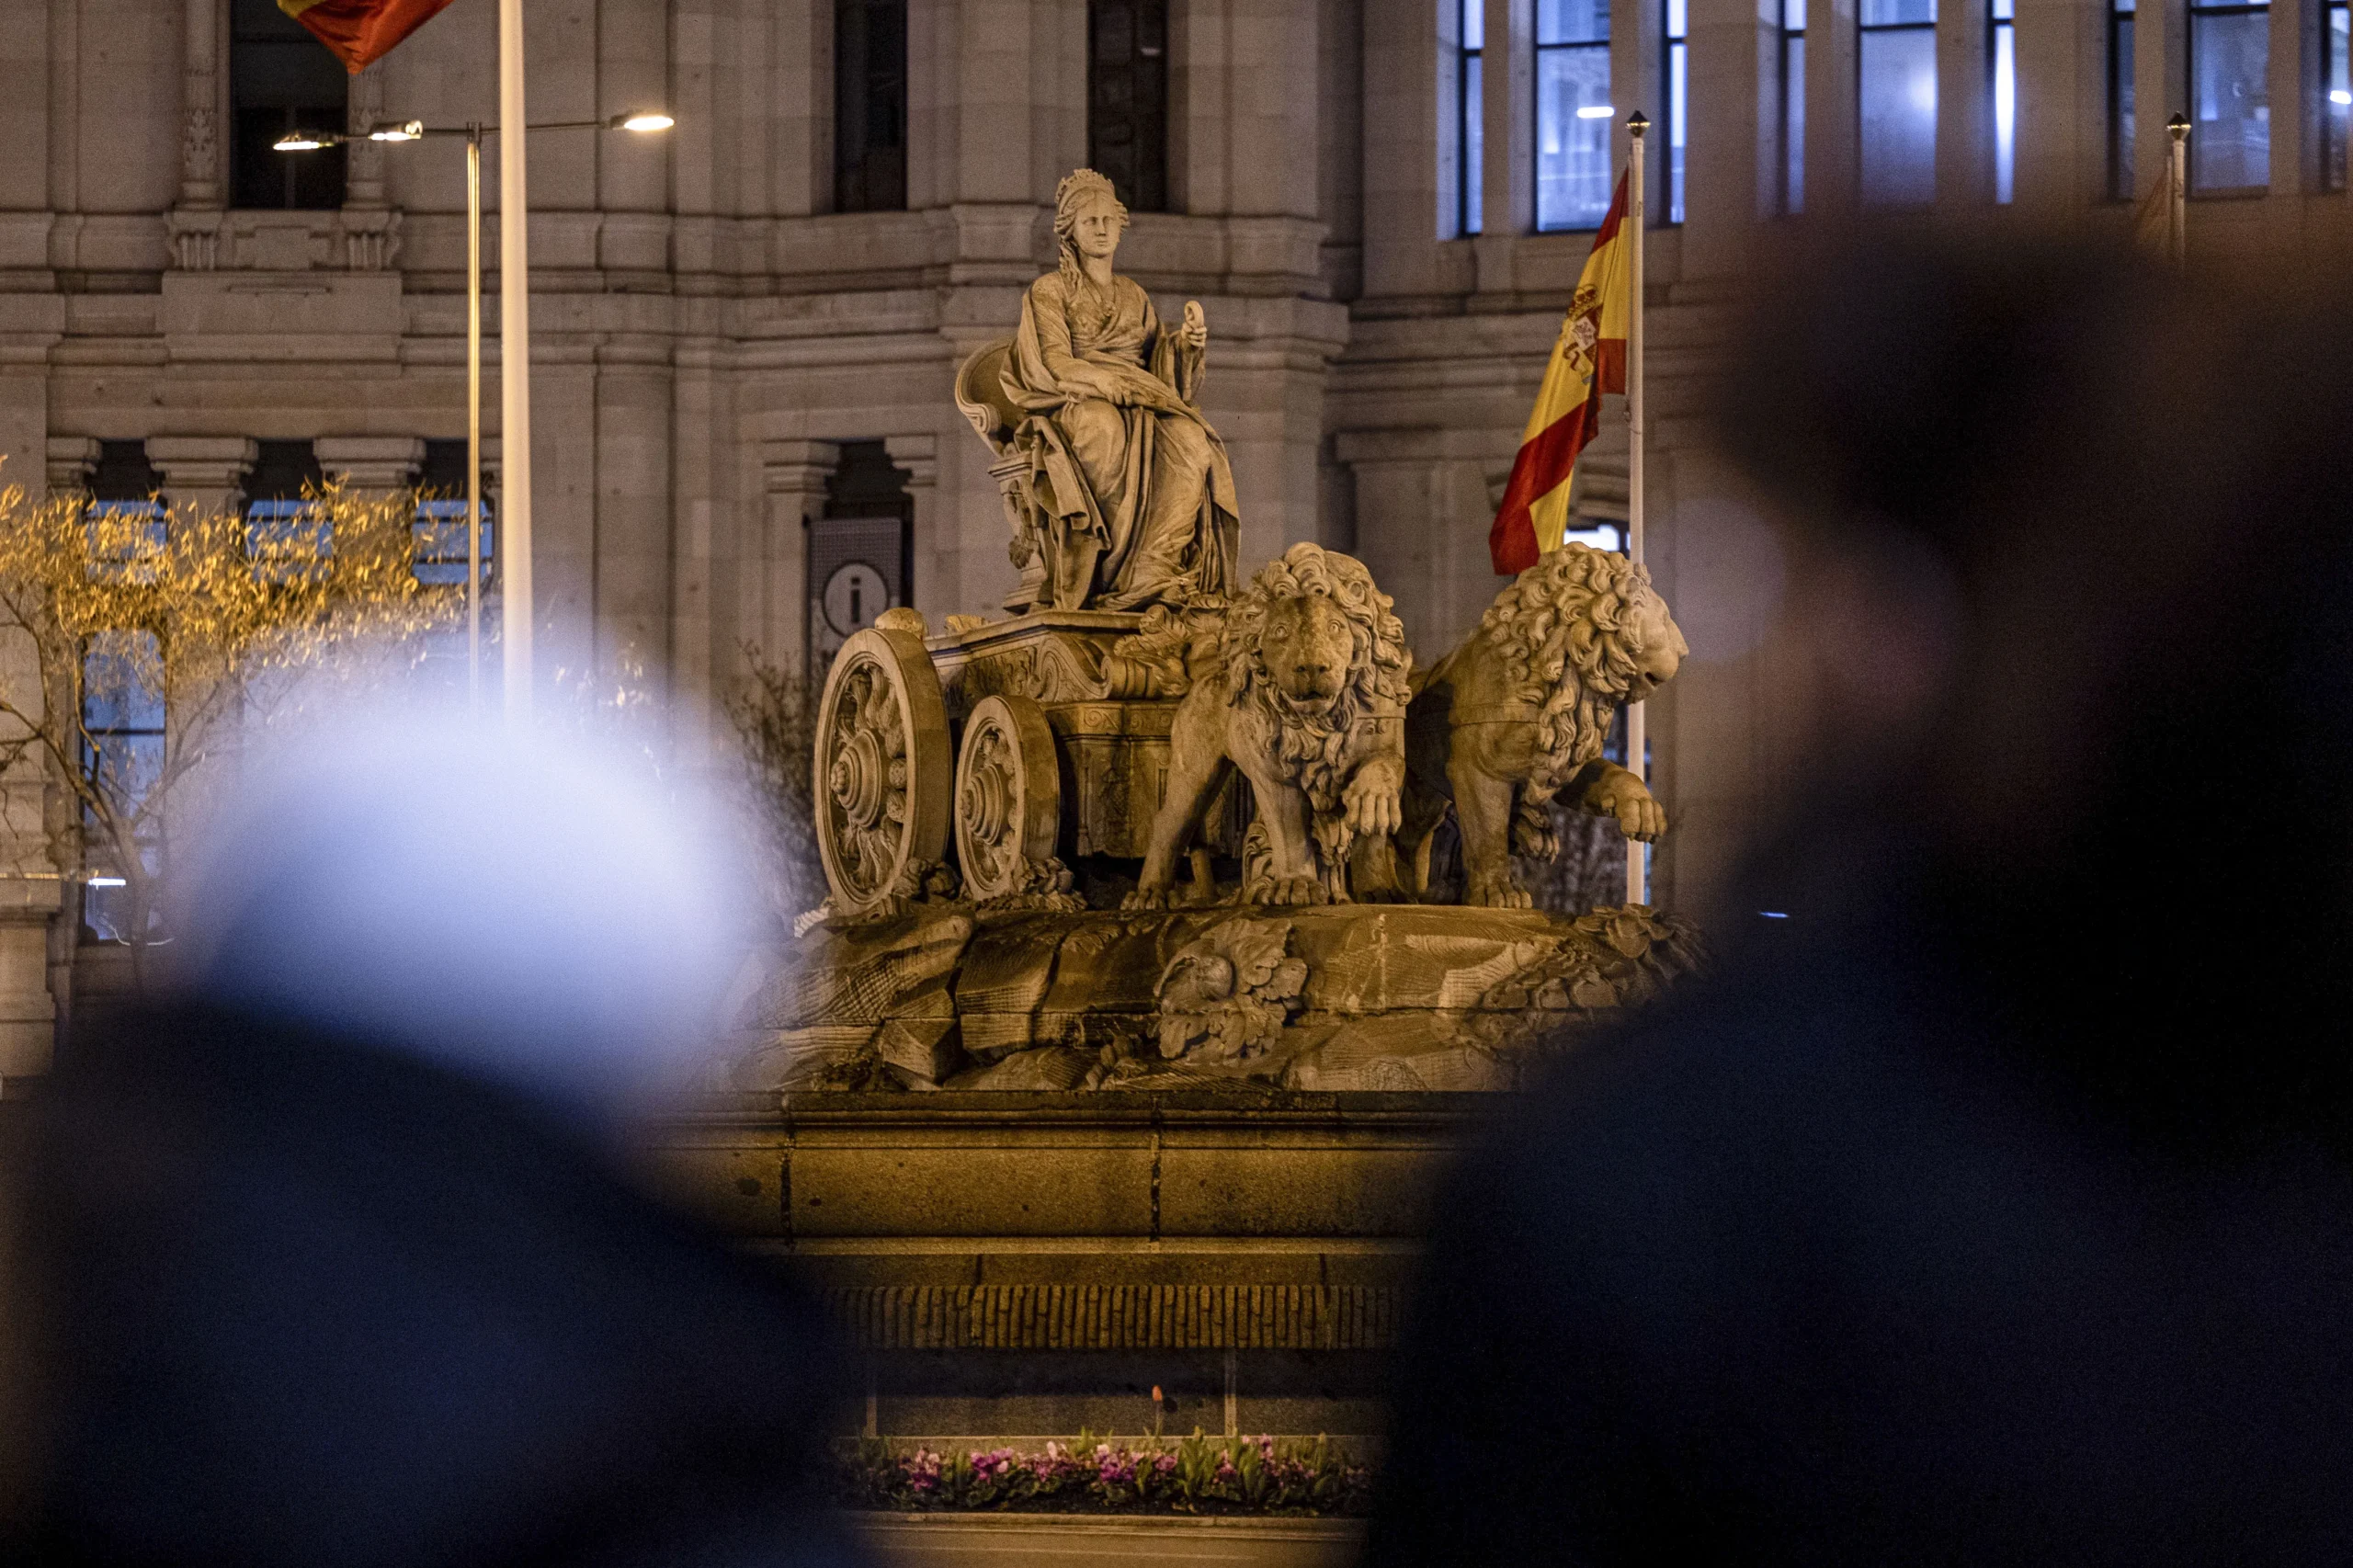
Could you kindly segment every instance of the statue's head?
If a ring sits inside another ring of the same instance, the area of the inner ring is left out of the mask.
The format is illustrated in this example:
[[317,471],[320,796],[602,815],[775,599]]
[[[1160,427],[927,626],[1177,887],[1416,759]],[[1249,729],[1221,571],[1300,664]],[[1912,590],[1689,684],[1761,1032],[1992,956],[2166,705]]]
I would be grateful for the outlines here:
[[1501,650],[1513,697],[1540,710],[1545,753],[1560,769],[1598,756],[1618,704],[1645,699],[1674,677],[1689,648],[1644,568],[1624,556],[1572,541],[1542,556],[1499,595],[1483,617],[1480,634]]
[[1236,699],[1253,692],[1274,710],[1279,723],[1320,722],[1344,726],[1358,714],[1404,708],[1411,660],[1389,597],[1378,591],[1366,567],[1353,558],[1303,541],[1261,570],[1229,610],[1224,631],[1229,680]]
[[1118,200],[1111,180],[1092,169],[1080,168],[1060,181],[1056,194],[1055,233],[1064,267],[1075,268],[1085,257],[1110,258],[1129,221],[1127,208]]

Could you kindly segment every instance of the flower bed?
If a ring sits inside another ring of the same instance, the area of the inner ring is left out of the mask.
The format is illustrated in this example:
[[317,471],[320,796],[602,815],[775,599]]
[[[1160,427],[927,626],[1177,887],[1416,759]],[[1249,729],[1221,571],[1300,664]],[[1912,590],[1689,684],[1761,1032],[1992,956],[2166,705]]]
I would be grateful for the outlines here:
[[837,1451],[834,1491],[845,1507],[907,1512],[1017,1511],[1040,1513],[1358,1516],[1368,1510],[1370,1469],[1349,1463],[1324,1439],[1278,1441],[1270,1437],[1206,1438],[1199,1431],[1171,1447],[1154,1437],[1125,1445],[1083,1434],[1070,1446],[1049,1441],[1040,1453],[1024,1453],[1009,1448],[943,1454],[923,1448],[899,1453],[882,1439],[866,1438]]

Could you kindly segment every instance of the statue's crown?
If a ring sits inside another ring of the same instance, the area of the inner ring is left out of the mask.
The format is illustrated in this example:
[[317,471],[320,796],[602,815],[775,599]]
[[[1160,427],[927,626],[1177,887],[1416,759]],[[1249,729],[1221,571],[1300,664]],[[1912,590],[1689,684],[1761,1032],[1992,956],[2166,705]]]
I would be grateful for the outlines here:
[[1086,198],[1098,194],[1117,203],[1118,199],[1112,181],[1105,176],[1089,168],[1079,168],[1063,177],[1058,184],[1055,198],[1057,210],[1066,212]]

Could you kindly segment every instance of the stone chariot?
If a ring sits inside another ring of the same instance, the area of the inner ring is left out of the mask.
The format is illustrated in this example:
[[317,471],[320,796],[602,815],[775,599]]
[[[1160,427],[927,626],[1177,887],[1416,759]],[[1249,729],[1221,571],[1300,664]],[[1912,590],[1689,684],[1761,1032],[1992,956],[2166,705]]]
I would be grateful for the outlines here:
[[[817,831],[834,915],[852,917],[889,913],[954,885],[983,907],[1082,909],[1074,870],[1142,860],[1168,773],[1170,729],[1185,687],[1186,619],[1179,614],[1084,608],[1096,552],[1089,542],[1058,540],[1030,484],[1030,460],[1017,449],[1020,415],[1001,385],[1011,341],[998,341],[971,356],[956,379],[957,403],[990,451],[1025,577],[1006,601],[1010,619],[952,616],[936,635],[912,609],[894,608],[843,643],[824,683],[818,719]],[[1237,852],[1246,804],[1238,787],[1195,853]]]

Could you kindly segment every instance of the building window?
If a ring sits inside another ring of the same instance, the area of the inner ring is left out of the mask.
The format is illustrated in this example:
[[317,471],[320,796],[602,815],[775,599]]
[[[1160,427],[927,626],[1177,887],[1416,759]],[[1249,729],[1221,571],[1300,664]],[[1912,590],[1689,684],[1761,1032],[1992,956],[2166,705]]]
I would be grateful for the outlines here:
[[2347,0],[2333,0],[2323,7],[2323,42],[2321,61],[2325,90],[2322,109],[2321,185],[2325,190],[2344,191],[2347,185],[2348,118],[2353,118],[2353,61],[2348,61],[2348,28],[2353,23]]
[[[161,821],[145,815],[148,798],[161,776],[165,757],[165,717],[159,643],[153,632],[122,629],[97,632],[85,639],[81,664],[83,767],[102,796],[133,824],[132,835],[143,871],[152,877],[160,871],[164,846]],[[129,941],[132,934],[128,888],[112,844],[101,842],[84,894],[84,923],[100,940]],[[95,815],[85,808],[85,826],[97,826]],[[161,518],[155,522],[156,548],[161,549]],[[139,510],[148,503],[119,504]]]
[[1777,171],[1776,209],[1783,214],[1800,214],[1804,209],[1805,69],[1806,0],[1777,0],[1779,16],[1778,48],[1778,74],[1781,135]]
[[837,211],[897,210],[906,206],[907,41],[906,0],[835,0],[835,205]]
[[245,516],[246,548],[257,573],[266,581],[286,582],[315,577],[325,571],[332,547],[332,521],[316,501],[324,481],[309,441],[262,441],[247,486]]
[[1110,179],[1121,199],[1133,210],[1166,210],[1167,0],[1092,0],[1089,8],[1088,131],[1089,165]]
[[1858,57],[1860,195],[1866,205],[1918,207],[1934,201],[1937,106],[1936,0],[1861,0]]
[[344,131],[347,115],[347,75],[336,58],[272,0],[232,0],[231,57],[233,205],[245,209],[318,210],[341,207],[346,196],[346,152],[340,144],[294,157],[272,152],[273,144],[289,130]]
[[2110,0],[2108,11],[2108,152],[2110,198],[2119,200],[2131,200],[2136,195],[2133,153],[2135,129],[2134,106],[2134,46],[2135,0]]
[[1608,0],[1538,0],[1536,38],[1537,227],[1544,231],[1597,229],[1606,217],[1612,197],[1609,12]]
[[1443,157],[1441,182],[1450,191],[1451,200],[1440,216],[1446,237],[1471,236],[1483,232],[1483,0],[1445,0],[1445,10],[1457,24],[1453,52],[1453,134]]
[[[416,577],[425,585],[463,587],[468,578],[469,551],[465,463],[467,442],[428,440],[418,489],[424,493],[417,506],[415,521]],[[484,483],[480,506],[480,569],[485,592],[491,584],[494,559],[494,514]]]
[[2008,204],[2014,199],[2017,102],[2015,0],[1990,0],[1988,51],[1994,146],[1995,198],[1998,204]]
[[1992,0],[1986,10],[1986,62],[1993,73],[1993,200],[2007,207],[2018,186],[2018,10],[2016,0]]
[[2269,184],[2268,6],[2263,4],[2201,4],[2195,0],[2189,5],[2188,61],[2193,128],[2189,140],[2189,187],[2195,193],[2252,192],[2267,189]]
[[883,440],[844,442],[835,474],[830,476],[822,517],[811,520],[807,530],[810,646],[808,669],[820,678],[843,642],[890,607],[909,603],[912,597],[913,505],[905,488],[906,474],[892,462]]
[[1678,224],[1684,221],[1688,79],[1688,0],[1665,0],[1664,83],[1666,109],[1667,155],[1664,168],[1666,222]]

